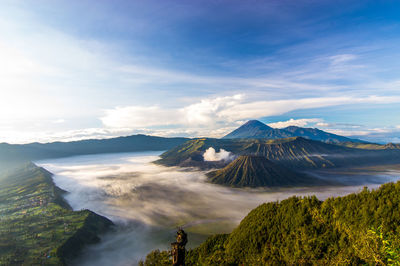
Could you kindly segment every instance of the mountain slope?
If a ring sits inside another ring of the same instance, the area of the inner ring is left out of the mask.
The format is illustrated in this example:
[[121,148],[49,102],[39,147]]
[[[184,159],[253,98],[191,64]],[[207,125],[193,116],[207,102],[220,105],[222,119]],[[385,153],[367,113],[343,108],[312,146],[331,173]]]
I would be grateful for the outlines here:
[[[253,210],[242,220],[240,224],[231,234],[219,237],[218,241],[209,240],[207,249],[201,246],[193,250],[188,257],[188,265],[195,265],[190,262],[209,265],[218,264],[243,265],[273,265],[277,264],[298,265],[356,265],[365,264],[372,265],[376,264],[387,265],[390,259],[399,259],[400,251],[398,247],[400,243],[400,215],[393,213],[393,209],[400,209],[400,183],[383,185],[380,189],[373,191],[365,190],[359,193],[320,202],[316,197],[309,197],[303,198],[293,197],[278,203],[265,203]],[[387,241],[385,246],[383,241]]]
[[106,231],[113,223],[109,220],[88,210],[72,211],[70,207],[62,198],[63,191],[54,185],[50,172],[33,164],[28,164],[0,176],[0,265],[63,265],[70,259],[75,258],[84,245],[95,243],[100,240],[98,235]]
[[365,143],[367,142],[356,139],[353,139],[338,135],[326,132],[316,128],[305,128],[294,126],[290,126],[282,129],[283,130],[292,133],[293,136],[297,136],[309,139],[326,142],[331,143],[350,142],[361,143]]
[[290,186],[294,186],[315,184],[319,181],[300,173],[297,173],[279,165],[274,163],[262,156],[246,155],[241,155],[223,169],[218,170],[207,173],[210,182],[225,185],[236,187],[267,187]]
[[356,139],[352,139],[334,134],[323,131],[316,128],[304,128],[293,126],[291,126],[281,129],[272,128],[257,120],[250,120],[235,130],[223,137],[223,139],[253,138],[254,139],[274,139],[294,137],[301,137],[313,140],[321,141],[330,143],[349,142],[357,142],[364,143],[366,142]]
[[[309,197],[294,197],[278,202],[264,203],[250,212],[230,234],[221,234],[212,236],[197,248],[188,251],[186,258],[186,265],[329,265],[395,265],[400,259],[400,214],[396,210],[400,209],[400,182],[382,185],[379,189],[370,191],[366,188],[360,192],[342,197],[330,198],[324,201],[318,200],[315,196]],[[169,259],[169,251],[158,252],[157,257],[149,255],[146,259],[152,259],[153,265],[167,265],[160,263]]]

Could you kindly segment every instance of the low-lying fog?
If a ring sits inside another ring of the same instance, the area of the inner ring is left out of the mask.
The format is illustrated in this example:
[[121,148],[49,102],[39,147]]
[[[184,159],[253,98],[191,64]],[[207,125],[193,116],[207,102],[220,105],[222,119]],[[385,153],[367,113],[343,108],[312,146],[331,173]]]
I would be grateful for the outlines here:
[[331,178],[346,183],[346,186],[277,189],[273,190],[253,189],[233,189],[207,183],[203,172],[177,168],[160,166],[150,163],[157,159],[160,152],[144,152],[80,156],[42,161],[37,163],[53,173],[56,185],[69,192],[65,197],[74,210],[89,209],[110,219],[117,225],[116,230],[102,237],[102,243],[86,248],[81,258],[76,261],[76,265],[134,265],[150,251],[154,249],[168,249],[173,241],[177,227],[182,226],[188,233],[189,242],[188,247],[196,246],[211,234],[231,231],[249,211],[264,202],[282,200],[293,195],[316,195],[320,200],[333,196],[339,196],[358,191],[367,183],[369,188],[376,188],[382,183],[396,180],[400,171],[362,172],[315,172],[311,174],[324,178]]

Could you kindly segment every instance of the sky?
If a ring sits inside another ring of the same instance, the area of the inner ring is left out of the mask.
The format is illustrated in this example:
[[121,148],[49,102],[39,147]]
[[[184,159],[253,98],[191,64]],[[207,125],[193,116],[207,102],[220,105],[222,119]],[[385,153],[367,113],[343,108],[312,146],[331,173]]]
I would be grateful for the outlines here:
[[104,138],[135,134],[149,134],[158,136],[221,137],[250,119],[257,119],[271,126],[280,128],[290,125],[319,128],[325,131],[375,142],[400,142],[400,1],[339,0],[255,1],[224,0],[180,1],[168,0],[125,1],[1,0],[0,5],[0,142],[16,143],[62,141],[92,138]]

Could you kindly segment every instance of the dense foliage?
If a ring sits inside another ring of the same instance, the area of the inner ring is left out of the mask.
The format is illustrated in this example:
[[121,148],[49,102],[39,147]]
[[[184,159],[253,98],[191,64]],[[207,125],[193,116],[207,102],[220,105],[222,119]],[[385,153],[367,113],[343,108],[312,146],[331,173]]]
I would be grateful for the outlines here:
[[145,261],[141,261],[139,262],[139,266],[168,266],[172,265],[172,260],[170,255],[171,253],[167,251],[154,250],[147,255]]
[[278,265],[282,264],[297,265],[344,265],[359,264],[382,265],[399,265],[400,249],[400,182],[382,185],[380,189],[370,191],[366,188],[357,194],[351,194],[344,197],[330,198],[324,201],[320,201],[315,197],[292,197],[281,202],[264,203],[250,212],[233,232],[227,235],[215,235],[195,249],[188,251],[187,258],[187,265]]
[[62,265],[70,258],[76,256],[84,244],[99,242],[97,234],[106,230],[113,223],[107,219],[87,210],[75,211],[70,210],[69,206],[61,197],[62,191],[53,184],[51,174],[45,170],[29,163],[15,171],[0,176],[0,265]]

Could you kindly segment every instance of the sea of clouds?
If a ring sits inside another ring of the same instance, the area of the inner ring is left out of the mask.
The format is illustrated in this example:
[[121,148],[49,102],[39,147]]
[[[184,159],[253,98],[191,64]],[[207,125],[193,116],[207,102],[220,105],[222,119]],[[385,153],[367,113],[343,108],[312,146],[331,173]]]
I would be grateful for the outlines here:
[[[165,167],[153,164],[161,152],[144,152],[80,156],[42,161],[37,163],[53,173],[55,184],[68,192],[65,197],[74,210],[89,209],[112,220],[117,225],[115,230],[103,235],[101,243],[86,248],[82,256],[76,261],[76,265],[134,265],[150,251],[154,249],[169,249],[169,245],[174,239],[175,229],[181,225],[189,234],[189,247],[194,247],[203,241],[211,234],[231,231],[250,210],[265,202],[282,200],[294,195],[302,196],[315,194],[320,200],[328,197],[344,195],[361,190],[365,184],[374,189],[381,183],[396,180],[399,175],[398,171],[371,174],[367,173],[348,174],[316,172],[312,174],[321,178],[336,179],[348,185],[328,187],[272,189],[235,189],[207,183],[205,172],[173,167]],[[217,152],[211,147],[204,155],[204,160],[233,159],[232,154],[223,150]]]

